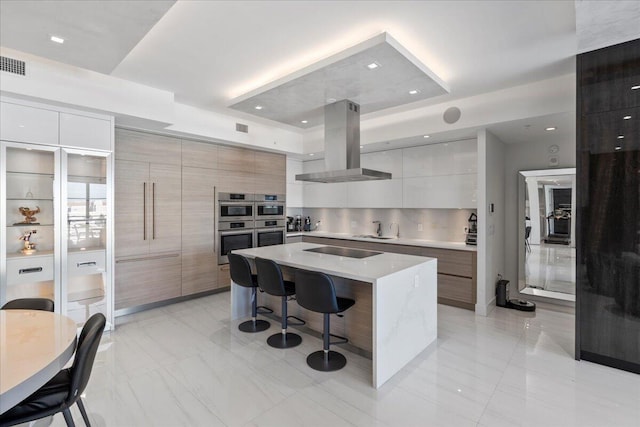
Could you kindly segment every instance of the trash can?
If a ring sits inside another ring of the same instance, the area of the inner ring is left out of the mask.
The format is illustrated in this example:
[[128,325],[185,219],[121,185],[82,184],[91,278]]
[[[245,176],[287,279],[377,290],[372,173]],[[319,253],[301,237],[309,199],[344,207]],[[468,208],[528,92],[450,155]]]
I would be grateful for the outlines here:
[[496,305],[500,307],[507,307],[509,299],[509,281],[502,279],[498,281],[496,287]]

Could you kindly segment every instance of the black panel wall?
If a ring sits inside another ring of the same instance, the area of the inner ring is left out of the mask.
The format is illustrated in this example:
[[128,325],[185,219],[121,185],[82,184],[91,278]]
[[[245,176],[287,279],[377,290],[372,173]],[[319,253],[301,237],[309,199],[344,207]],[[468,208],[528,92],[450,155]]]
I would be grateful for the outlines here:
[[640,39],[579,55],[577,59],[577,214],[576,232],[577,252],[576,337],[576,359],[583,359],[635,372],[640,374]]

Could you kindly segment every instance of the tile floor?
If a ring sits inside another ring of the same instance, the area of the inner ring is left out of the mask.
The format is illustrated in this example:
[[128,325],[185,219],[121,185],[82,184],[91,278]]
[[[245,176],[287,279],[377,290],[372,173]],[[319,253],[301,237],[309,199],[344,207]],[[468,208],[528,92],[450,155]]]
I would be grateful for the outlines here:
[[[294,349],[279,350],[268,347],[264,340],[278,329],[274,321],[270,330],[257,334],[242,334],[229,319],[229,293],[223,293],[119,318],[117,331],[104,336],[84,400],[94,426],[395,426],[640,426],[640,376],[587,362],[577,362],[573,359],[574,337],[574,318],[572,314],[540,309],[535,314],[497,308],[487,317],[477,317],[470,311],[444,306],[438,308],[439,340],[380,389],[370,387],[371,361],[347,352],[348,366],[340,372],[322,373],[309,369],[305,363],[306,354],[322,347],[319,339],[304,334],[302,346]],[[53,426],[65,426],[62,414],[53,418]],[[83,423],[75,406],[72,413],[79,426]]]

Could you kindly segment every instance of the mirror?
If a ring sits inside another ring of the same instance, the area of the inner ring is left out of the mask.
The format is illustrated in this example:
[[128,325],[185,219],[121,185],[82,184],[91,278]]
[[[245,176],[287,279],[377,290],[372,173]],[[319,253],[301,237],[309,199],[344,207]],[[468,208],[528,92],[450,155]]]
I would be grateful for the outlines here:
[[575,301],[576,252],[575,243],[575,222],[576,190],[575,167],[574,168],[556,169],[525,171],[519,173],[520,204],[519,215],[519,272],[518,289],[520,293],[558,299],[568,301]]

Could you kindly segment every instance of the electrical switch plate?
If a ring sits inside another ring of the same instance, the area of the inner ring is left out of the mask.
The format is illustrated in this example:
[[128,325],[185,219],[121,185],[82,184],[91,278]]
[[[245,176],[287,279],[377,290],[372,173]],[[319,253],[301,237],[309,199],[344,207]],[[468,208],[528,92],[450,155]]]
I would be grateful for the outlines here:
[[423,231],[423,225],[422,223],[418,223],[417,226],[417,230],[419,231]]
[[419,277],[420,276],[416,275],[414,277],[414,287],[417,288],[419,287]]

